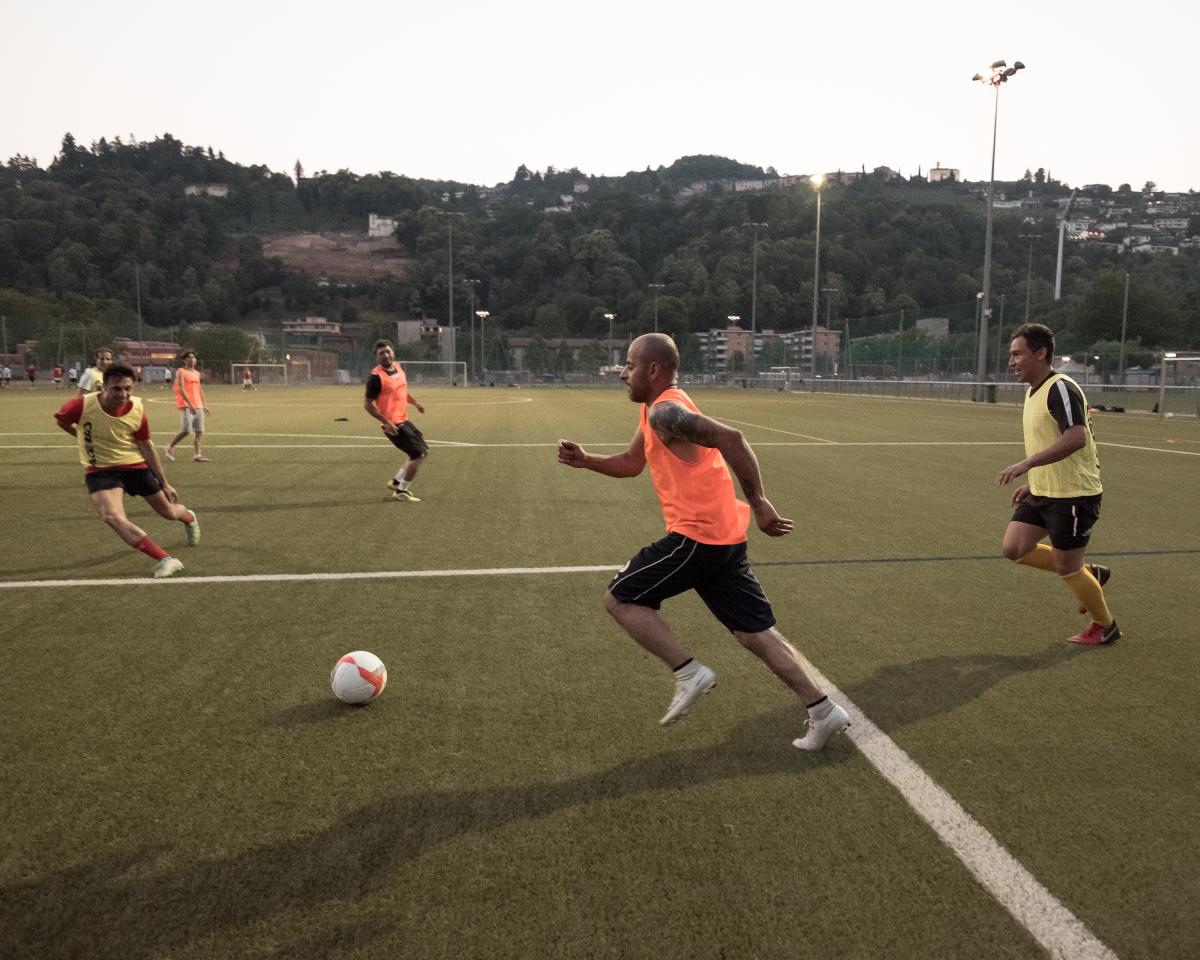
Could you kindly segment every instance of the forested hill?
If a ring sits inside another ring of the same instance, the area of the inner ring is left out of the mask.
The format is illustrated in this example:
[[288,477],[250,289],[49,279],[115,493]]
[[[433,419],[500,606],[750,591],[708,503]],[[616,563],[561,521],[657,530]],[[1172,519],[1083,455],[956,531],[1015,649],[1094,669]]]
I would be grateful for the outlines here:
[[[299,161],[290,174],[230,162],[212,148],[190,147],[167,135],[148,142],[101,141],[83,148],[68,135],[47,168],[19,155],[0,168],[0,311],[6,318],[9,340],[52,337],[58,326],[91,327],[90,343],[135,330],[137,298],[151,328],[209,321],[263,327],[300,313],[320,313],[344,321],[446,316],[449,242],[453,230],[456,315],[464,317],[471,297],[490,310],[498,330],[554,336],[607,336],[606,313],[616,313],[620,330],[647,328],[657,310],[659,326],[681,337],[756,312],[759,328],[796,329],[812,320],[816,198],[810,184],[778,180],[774,171],[718,157],[684,157],[667,167],[607,177],[520,167],[510,182],[491,187],[418,180],[389,173],[305,172]],[[892,329],[898,313],[951,316],[953,330],[969,336],[983,263],[984,207],[978,186],[870,175],[824,189],[821,231],[821,319],[854,317],[856,335]],[[1067,195],[1064,185],[1031,179],[998,187],[1011,196],[1033,195],[1046,204],[996,214],[992,292],[1009,303],[1009,321],[1021,321],[1028,291],[1032,317],[1054,325],[1066,350],[1118,337],[1125,273],[1132,272],[1128,335],[1148,347],[1200,347],[1200,260],[1194,247],[1173,255],[1120,254],[1099,244],[1071,244],[1064,269],[1064,299],[1054,302],[1055,197]],[[300,273],[263,254],[262,237],[292,231],[364,231],[369,212],[393,217],[406,275],[341,285]],[[1132,190],[1119,199],[1136,209],[1155,199]],[[1189,232],[1200,232],[1194,210]],[[195,196],[187,186],[210,185]]]

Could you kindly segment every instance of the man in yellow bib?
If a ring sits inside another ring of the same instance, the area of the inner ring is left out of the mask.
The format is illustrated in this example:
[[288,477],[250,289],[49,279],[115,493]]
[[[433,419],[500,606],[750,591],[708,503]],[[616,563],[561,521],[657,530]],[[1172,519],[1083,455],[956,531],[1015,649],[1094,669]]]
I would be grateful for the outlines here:
[[[774,538],[792,533],[794,522],[780,516],[765,496],[756,456],[740,431],[704,416],[675,382],[680,357],[672,339],[664,334],[645,334],[631,343],[622,377],[631,401],[642,404],[639,426],[627,451],[607,457],[590,454],[573,441],[559,440],[558,462],[613,477],[637,477],[648,463],[666,523],[667,537],[641,550],[611,580],[604,600],[606,610],[632,638],[674,672],[675,694],[660,723],[667,726],[686,715],[692,703],[715,687],[715,672],[688,656],[658,611],[663,600],[694,589],[716,618],[808,706],[807,733],[792,742],[799,749],[815,751],[850,724],[848,713],[828,698],[806,673],[794,649],[776,628],[772,608],[746,557],[746,533],[751,512],[760,530]],[[749,503],[737,500],[729,470],[736,476]]]
[[152,541],[145,532],[126,517],[123,495],[140,496],[162,517],[185,524],[188,546],[199,543],[200,529],[196,515],[178,502],[176,492],[166,479],[156,450],[150,438],[150,430],[141,399],[133,396],[134,371],[125,365],[111,365],[104,371],[102,391],[72,398],[54,415],[58,426],[77,439],[80,459],[85,469],[85,482],[91,502],[97,513],[123,541],[157,561],[152,575],[156,578],[170,577],[183,570],[183,564]]
[[[1058,574],[1077,598],[1080,612],[1090,614],[1090,626],[1068,640],[1088,647],[1112,643],[1122,636],[1107,604],[1102,586],[1110,577],[1109,567],[1084,562],[1086,547],[1099,516],[1102,491],[1097,452],[1085,396],[1074,380],[1053,370],[1054,335],[1047,326],[1030,322],[1015,329],[1010,347],[1009,367],[1018,381],[1028,385],[1022,413],[1026,458],[1001,470],[996,482],[1004,486],[1027,473],[1029,482],[1017,487],[1010,498],[1015,510],[1003,537],[1003,556],[1018,563]],[[1050,546],[1039,542],[1049,536]]]

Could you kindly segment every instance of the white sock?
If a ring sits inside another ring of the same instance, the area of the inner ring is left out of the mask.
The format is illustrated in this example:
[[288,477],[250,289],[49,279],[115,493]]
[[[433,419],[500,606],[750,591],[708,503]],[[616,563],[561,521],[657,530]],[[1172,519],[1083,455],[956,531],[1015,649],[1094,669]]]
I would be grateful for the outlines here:
[[833,708],[833,702],[827,698],[825,698],[817,704],[807,709],[809,717],[816,720],[821,720],[825,718]]

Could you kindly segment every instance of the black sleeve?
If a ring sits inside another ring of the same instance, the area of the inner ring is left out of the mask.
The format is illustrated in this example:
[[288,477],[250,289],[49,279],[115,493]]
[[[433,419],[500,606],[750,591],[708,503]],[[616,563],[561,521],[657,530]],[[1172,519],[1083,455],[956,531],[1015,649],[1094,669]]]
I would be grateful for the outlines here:
[[367,400],[374,400],[378,398],[382,389],[381,381],[379,375],[372,373],[367,377],[365,395]]
[[1082,394],[1076,386],[1064,380],[1058,380],[1049,389],[1047,398],[1048,410],[1057,423],[1061,433],[1074,426],[1086,425],[1087,421]]

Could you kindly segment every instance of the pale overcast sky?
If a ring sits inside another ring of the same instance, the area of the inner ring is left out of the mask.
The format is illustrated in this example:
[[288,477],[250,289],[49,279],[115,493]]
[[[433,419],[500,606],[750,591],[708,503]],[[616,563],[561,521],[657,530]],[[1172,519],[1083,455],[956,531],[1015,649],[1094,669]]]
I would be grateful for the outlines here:
[[1200,6],[1193,0],[1027,2],[987,4],[743,0],[735,3],[610,0],[606,3],[367,2],[211,2],[203,5],[121,0],[100,4],[22,4],[5,10],[0,160],[22,152],[48,165],[67,130],[83,145],[117,135],[147,140],[166,131],[190,145],[212,146],[233,160],[289,173],[298,158],[308,173],[343,168],[490,184],[510,179],[517,166],[571,168],[605,176],[667,164],[686,154],[718,154],[792,174],[887,165],[908,175],[941,162],[972,180],[988,178],[993,92],[969,79],[996,58],[1028,65],[1000,90],[997,178],[1012,179],[1040,166],[1071,185],[1153,181],[1166,190],[1200,189],[1200,144],[1195,77]]

